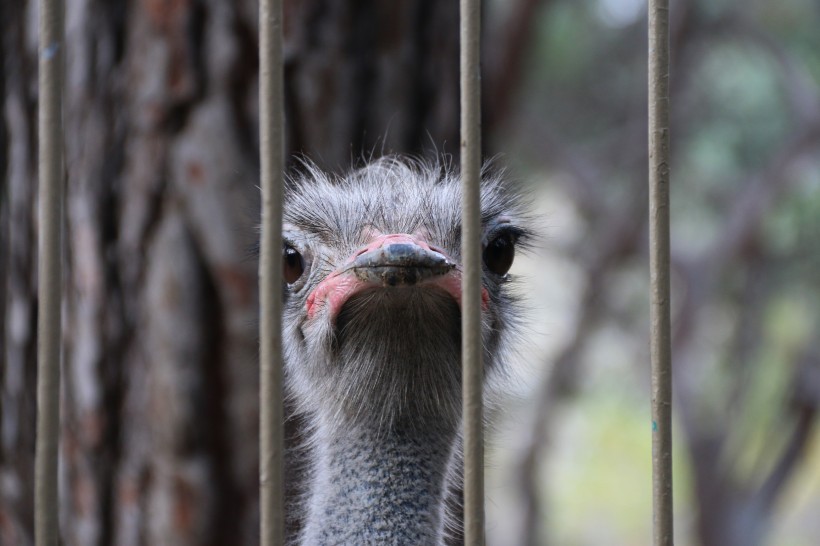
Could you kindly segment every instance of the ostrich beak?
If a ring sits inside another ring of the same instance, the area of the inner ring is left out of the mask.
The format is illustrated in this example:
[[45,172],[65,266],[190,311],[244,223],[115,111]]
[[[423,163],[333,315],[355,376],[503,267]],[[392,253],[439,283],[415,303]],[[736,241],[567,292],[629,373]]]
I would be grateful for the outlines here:
[[384,286],[413,285],[421,281],[446,274],[456,268],[455,264],[447,259],[443,254],[410,242],[394,242],[357,256],[345,269],[353,272],[358,279],[367,283],[379,283]]
[[[321,306],[328,306],[331,322],[335,319],[345,302],[354,295],[368,288],[410,287],[416,285],[429,284],[447,292],[461,306],[461,274],[455,262],[438,249],[410,234],[391,234],[379,236],[353,254],[344,265],[326,277],[308,297],[306,302],[308,318],[312,318]],[[482,307],[486,309],[489,299],[487,290],[482,289]]]

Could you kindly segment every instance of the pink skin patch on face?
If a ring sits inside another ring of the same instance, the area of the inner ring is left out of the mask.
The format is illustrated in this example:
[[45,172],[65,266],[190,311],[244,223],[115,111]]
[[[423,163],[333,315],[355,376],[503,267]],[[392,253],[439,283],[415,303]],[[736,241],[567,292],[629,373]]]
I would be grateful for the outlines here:
[[[383,286],[379,283],[364,281],[356,277],[352,270],[345,271],[346,266],[353,262],[360,255],[393,243],[407,243],[416,245],[426,250],[437,252],[447,257],[443,250],[434,246],[432,247],[418,237],[407,234],[388,234],[377,236],[369,243],[352,254],[340,267],[325,278],[308,296],[306,303],[306,307],[308,319],[312,319],[321,308],[327,306],[330,319],[334,321],[345,302],[358,293],[372,287]],[[460,307],[462,302],[461,272],[455,269],[448,273],[422,282],[439,288],[450,294]],[[483,310],[487,309],[489,301],[488,291],[482,287],[481,297]]]

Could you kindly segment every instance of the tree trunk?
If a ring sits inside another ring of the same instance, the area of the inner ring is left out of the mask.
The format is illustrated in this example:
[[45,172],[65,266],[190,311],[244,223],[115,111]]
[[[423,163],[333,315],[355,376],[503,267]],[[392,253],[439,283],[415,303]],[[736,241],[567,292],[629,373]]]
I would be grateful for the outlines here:
[[[257,449],[258,399],[256,263],[249,256],[255,238],[258,156],[256,2],[205,0],[68,0],[66,8],[66,165],[63,389],[61,459],[61,536],[66,545],[256,544],[258,535]],[[362,158],[387,152],[458,151],[458,59],[457,4],[453,1],[291,0],[286,2],[286,85],[289,153],[301,152],[324,168],[341,170]],[[0,164],[4,185],[0,200],[0,344],[3,361],[0,396],[0,543],[31,544],[36,365],[36,3],[2,2]]]

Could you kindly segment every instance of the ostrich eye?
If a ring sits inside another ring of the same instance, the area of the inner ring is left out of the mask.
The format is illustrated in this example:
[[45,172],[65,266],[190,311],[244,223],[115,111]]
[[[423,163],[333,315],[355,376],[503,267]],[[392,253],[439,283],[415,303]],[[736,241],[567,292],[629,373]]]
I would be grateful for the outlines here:
[[286,283],[292,284],[298,280],[302,275],[305,269],[305,262],[301,254],[296,249],[286,244],[283,250],[283,277]]
[[511,234],[503,234],[494,238],[486,247],[483,253],[483,260],[487,268],[493,273],[500,275],[505,275],[509,270],[513,263],[515,255],[515,237]]

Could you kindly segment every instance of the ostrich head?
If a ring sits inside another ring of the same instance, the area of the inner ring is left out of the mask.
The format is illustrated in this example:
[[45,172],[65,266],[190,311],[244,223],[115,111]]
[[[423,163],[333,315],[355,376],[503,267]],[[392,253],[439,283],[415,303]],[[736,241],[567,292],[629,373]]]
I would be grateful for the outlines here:
[[[305,544],[436,544],[444,537],[447,481],[458,465],[461,403],[460,324],[461,283],[460,246],[460,177],[446,166],[383,158],[342,178],[332,178],[310,167],[303,177],[292,181],[286,195],[283,232],[285,296],[284,337],[287,389],[293,403],[310,424],[310,469],[301,542]],[[483,273],[482,299],[484,362],[488,382],[498,373],[517,307],[507,285],[516,245],[526,237],[523,202],[496,177],[485,175],[482,185]]]

